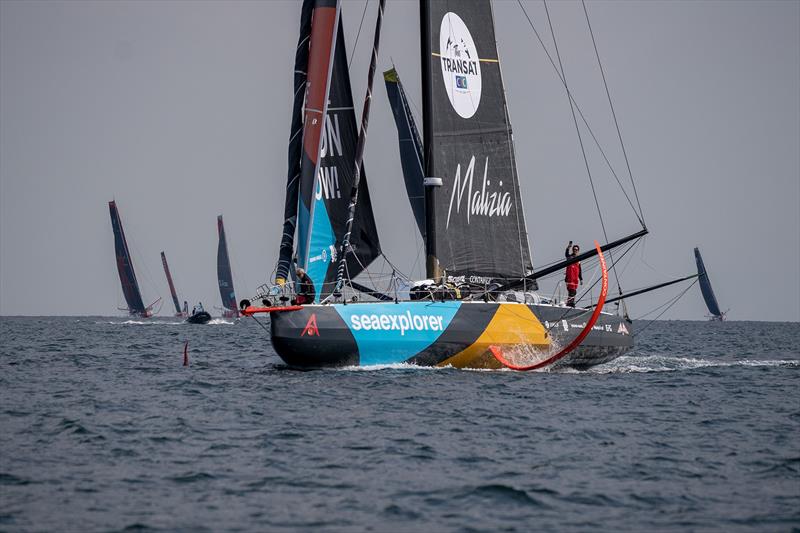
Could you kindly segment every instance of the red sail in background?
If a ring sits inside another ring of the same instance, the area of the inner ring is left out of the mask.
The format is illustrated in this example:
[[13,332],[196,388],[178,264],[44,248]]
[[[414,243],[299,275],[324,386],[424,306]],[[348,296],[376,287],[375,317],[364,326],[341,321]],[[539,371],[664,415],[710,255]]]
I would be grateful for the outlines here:
[[161,251],[161,257],[163,266],[168,283],[171,295],[175,308],[176,312],[176,316],[182,315],[180,304],[169,268],[166,257],[164,251]]

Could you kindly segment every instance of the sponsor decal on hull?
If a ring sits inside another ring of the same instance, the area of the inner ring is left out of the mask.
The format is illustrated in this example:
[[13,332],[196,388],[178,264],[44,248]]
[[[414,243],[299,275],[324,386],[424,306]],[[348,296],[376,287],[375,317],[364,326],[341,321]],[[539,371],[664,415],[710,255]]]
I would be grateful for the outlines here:
[[312,313],[306,325],[301,334],[301,337],[306,335],[311,336],[319,336],[319,333],[317,324],[316,313]]
[[358,347],[361,365],[388,364],[404,362],[434,343],[447,328],[462,304],[457,302],[415,303],[410,301],[396,304],[360,304],[336,306],[336,311],[345,322],[354,338]]

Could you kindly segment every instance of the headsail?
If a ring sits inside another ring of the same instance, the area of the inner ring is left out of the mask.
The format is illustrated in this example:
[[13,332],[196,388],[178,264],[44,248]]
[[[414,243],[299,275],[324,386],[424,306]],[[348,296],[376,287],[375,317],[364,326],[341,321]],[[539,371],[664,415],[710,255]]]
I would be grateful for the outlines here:
[[[300,197],[298,208],[298,241],[296,245],[298,264],[306,270],[314,283],[317,300],[332,293],[336,278],[337,259],[346,227],[350,192],[354,179],[355,150],[358,137],[339,4],[334,0],[316,0],[312,17],[301,166]],[[347,276],[353,278],[371,263],[380,253],[380,246],[371,206],[366,178],[362,166],[358,202],[351,241],[354,254],[348,254]]]
[[171,295],[175,308],[177,314],[181,314],[181,309],[179,301],[173,281],[170,272],[166,257],[164,251],[161,251],[161,257],[162,263],[164,270],[168,283]]
[[398,133],[400,155],[406,190],[421,237],[425,238],[425,227],[424,178],[422,144],[404,89],[396,69],[393,68],[383,73],[388,96]]
[[217,260],[218,285],[223,306],[230,311],[237,312],[237,305],[232,276],[222,215],[219,215],[217,220],[219,241],[218,243]]
[[423,41],[423,97],[424,103],[426,175],[442,179],[442,186],[434,191],[436,252],[440,267],[446,270],[449,279],[457,281],[463,276],[465,280],[480,283],[499,278],[521,278],[532,271],[532,266],[518,181],[513,142],[496,45],[492,10],[489,0],[450,1],[446,0],[430,0],[422,5]]
[[702,295],[709,311],[714,318],[722,320],[725,314],[721,311],[714,293],[706,270],[699,249],[696,247],[694,251],[697,267]]
[[279,252],[279,257],[276,273],[276,281],[280,283],[289,279],[291,270],[297,219],[298,195],[301,168],[301,157],[303,145],[303,105],[305,94],[309,56],[309,46],[312,11],[314,0],[304,0],[301,12],[300,32],[296,49],[294,75],[294,96],[291,127],[288,151],[288,169],[283,230]]
[[114,235],[117,267],[121,283],[124,296],[127,303],[129,314],[143,316],[147,313],[141,294],[138,282],[134,270],[131,256],[118,211],[115,201],[110,201],[109,205],[112,227]]

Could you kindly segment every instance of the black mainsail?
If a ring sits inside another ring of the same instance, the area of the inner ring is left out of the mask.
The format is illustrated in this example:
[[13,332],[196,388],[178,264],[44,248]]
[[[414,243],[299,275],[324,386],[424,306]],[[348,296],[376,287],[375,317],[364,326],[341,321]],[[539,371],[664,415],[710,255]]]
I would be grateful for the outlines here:
[[[333,291],[337,274],[337,259],[346,229],[350,193],[355,179],[354,164],[358,133],[355,115],[339,4],[334,0],[315,0],[312,17],[303,134],[298,212],[298,237],[296,245],[298,265],[304,268],[314,283],[317,299],[322,299]],[[347,278],[354,278],[380,254],[380,245],[371,205],[366,177],[362,166],[359,184],[358,201],[350,243],[352,252],[347,255]]]
[[387,93],[398,133],[399,149],[402,169],[407,193],[415,220],[421,236],[425,239],[425,207],[424,178],[422,144],[403,86],[396,69],[393,68],[383,73]]
[[129,313],[138,316],[147,316],[147,311],[143,301],[138,282],[135,273],[131,256],[117,207],[115,201],[109,201],[110,214],[115,243],[115,249],[117,268],[121,283],[123,293],[127,304]]
[[712,288],[710,282],[699,248],[695,247],[694,252],[698,272],[700,288],[705,302],[708,309],[714,319],[721,320],[723,319],[724,315],[720,308]]
[[464,281],[481,284],[493,279],[520,279],[533,271],[519,188],[512,135],[495,39],[493,15],[489,0],[431,0],[422,3],[423,102],[426,175],[441,179],[442,187],[428,187],[435,211],[435,250],[439,266],[446,271],[449,281]]
[[229,311],[236,313],[238,311],[227,245],[222,214],[217,217],[218,233],[217,268],[218,280],[218,284],[223,307]]

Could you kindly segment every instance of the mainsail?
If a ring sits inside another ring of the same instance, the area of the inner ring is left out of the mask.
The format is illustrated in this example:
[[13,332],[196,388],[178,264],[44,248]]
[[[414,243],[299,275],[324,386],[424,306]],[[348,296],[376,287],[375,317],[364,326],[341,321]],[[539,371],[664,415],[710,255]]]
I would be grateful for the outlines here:
[[422,4],[423,103],[426,176],[440,178],[443,185],[430,193],[434,195],[436,257],[451,281],[482,283],[499,278],[519,279],[530,273],[532,269],[515,159],[513,142],[496,45],[492,10],[489,0],[431,0]]
[[115,201],[110,201],[109,206],[112,226],[115,242],[115,248],[117,267],[121,283],[124,296],[127,303],[129,313],[132,315],[146,315],[146,309],[143,302],[138,282],[134,270],[131,256],[118,211]]
[[694,253],[696,261],[701,291],[709,312],[716,318],[721,320],[724,314],[721,311],[715,295],[711,286],[709,278],[703,262],[703,260],[698,247],[694,248]]
[[[355,150],[358,138],[339,4],[334,0],[316,0],[312,15],[306,97],[305,102],[298,213],[297,263],[306,270],[314,284],[317,299],[323,298],[333,291],[336,278],[337,259],[346,228],[350,192],[354,181]],[[358,201],[351,239],[351,250],[347,259],[347,277],[354,278],[380,254],[380,246],[371,206],[366,177],[362,166]]]
[[237,311],[237,306],[229,257],[222,215],[219,215],[217,221],[219,238],[217,256],[217,266],[218,282],[221,299],[224,307],[229,310],[235,312]]
[[422,144],[403,86],[396,69],[393,68],[383,73],[388,96],[398,133],[400,155],[406,190],[420,235],[425,238],[425,217],[424,178]]
[[171,295],[175,308],[177,314],[181,314],[181,309],[179,301],[173,281],[170,272],[166,257],[164,251],[161,251],[161,257],[162,263],[164,270],[168,283]]

